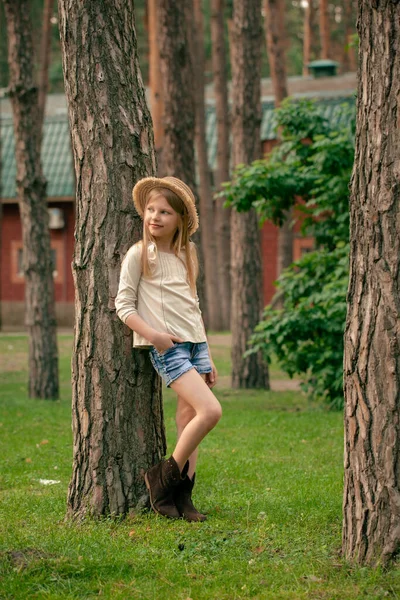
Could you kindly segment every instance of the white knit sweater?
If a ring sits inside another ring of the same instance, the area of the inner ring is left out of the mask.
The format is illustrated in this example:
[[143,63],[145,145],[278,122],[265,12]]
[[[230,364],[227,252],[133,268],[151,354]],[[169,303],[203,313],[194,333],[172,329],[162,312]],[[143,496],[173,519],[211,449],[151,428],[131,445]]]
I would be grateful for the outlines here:
[[[141,272],[141,261],[142,243],[138,242],[129,249],[122,263],[118,292],[115,302],[118,317],[125,323],[130,314],[138,314],[146,323],[157,331],[171,334],[179,337],[186,341],[197,342],[203,342],[207,340],[204,329],[197,295],[193,296],[188,282],[184,252],[181,253],[182,260],[173,254],[157,251],[152,262],[152,277],[144,277]],[[151,343],[134,331],[133,342],[133,347],[152,347]]]

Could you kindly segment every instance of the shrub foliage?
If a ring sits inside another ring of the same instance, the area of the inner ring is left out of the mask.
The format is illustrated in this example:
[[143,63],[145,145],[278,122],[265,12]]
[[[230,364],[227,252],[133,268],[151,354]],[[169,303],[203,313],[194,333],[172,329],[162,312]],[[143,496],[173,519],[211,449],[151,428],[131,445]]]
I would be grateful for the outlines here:
[[278,126],[282,142],[265,159],[256,161],[249,165],[238,165],[232,181],[225,184],[223,193],[228,204],[238,211],[256,210],[261,224],[268,219],[281,226],[286,211],[301,199],[300,208],[305,214],[302,232],[315,238],[316,250],[304,256],[283,272],[277,282],[277,287],[283,298],[283,306],[279,311],[268,305],[249,342],[247,353],[262,351],[268,360],[273,353],[277,356],[281,366],[290,376],[301,375],[305,388],[312,398],[324,400],[330,407],[340,408],[343,404],[342,383],[343,335],[346,313],[346,292],[348,279],[349,185],[354,156],[354,120],[346,119],[350,125],[335,129],[322,118],[313,102],[286,100],[277,112]]

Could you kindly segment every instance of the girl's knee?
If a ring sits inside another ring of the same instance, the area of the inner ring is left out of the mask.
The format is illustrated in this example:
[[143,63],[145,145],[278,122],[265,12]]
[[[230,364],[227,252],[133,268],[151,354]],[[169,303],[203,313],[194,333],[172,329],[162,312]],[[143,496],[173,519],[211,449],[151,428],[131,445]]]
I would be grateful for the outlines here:
[[210,407],[206,414],[206,419],[207,425],[210,430],[215,427],[221,418],[222,414],[222,408],[219,402],[217,402],[211,407]]

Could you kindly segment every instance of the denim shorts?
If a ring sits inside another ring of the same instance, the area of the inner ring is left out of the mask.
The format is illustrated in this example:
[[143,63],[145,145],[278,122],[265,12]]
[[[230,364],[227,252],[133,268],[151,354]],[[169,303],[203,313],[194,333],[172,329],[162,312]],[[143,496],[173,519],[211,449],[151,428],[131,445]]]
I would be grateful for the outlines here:
[[174,342],[174,345],[160,354],[153,346],[150,351],[150,359],[156,371],[162,378],[168,387],[174,381],[191,369],[195,368],[199,374],[203,374],[212,372],[212,368],[209,355],[207,342],[194,343],[192,342],[184,342],[180,343]]

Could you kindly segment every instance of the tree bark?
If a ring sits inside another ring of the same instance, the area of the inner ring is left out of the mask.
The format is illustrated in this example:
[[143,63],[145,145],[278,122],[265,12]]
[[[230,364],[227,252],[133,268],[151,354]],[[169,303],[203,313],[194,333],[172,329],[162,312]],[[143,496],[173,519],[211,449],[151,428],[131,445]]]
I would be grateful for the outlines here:
[[134,210],[131,193],[136,180],[156,173],[151,121],[138,62],[133,5],[132,1],[93,4],[90,0],[59,0],[59,13],[64,75],[76,176],[76,205],[75,248],[73,261],[76,319],[72,365],[74,458],[68,497],[68,516],[124,514],[141,503],[145,495],[144,472],[164,455],[165,447],[160,379],[153,370],[147,350],[132,350],[132,334],[116,316],[114,302],[117,291],[121,260],[131,244],[141,238],[142,222]]
[[315,15],[315,11],[314,4],[313,0],[308,0],[307,4],[304,10],[304,17],[303,50],[303,76],[308,76],[309,74],[308,65],[311,61],[312,44],[313,34],[313,24]]
[[400,325],[400,135],[400,4],[392,0],[371,3],[366,0],[360,0],[358,21],[360,50],[355,161],[351,189],[350,277],[348,295],[348,307],[345,338],[344,377],[345,407],[345,477],[343,511],[343,553],[348,560],[370,564],[385,564],[400,551]]
[[51,53],[51,20],[54,4],[54,0],[45,0],[44,5],[43,12],[42,35],[40,51],[40,67],[39,90],[39,115],[38,119],[40,126],[40,149],[44,122],[46,102],[49,84],[49,68]]
[[29,343],[29,397],[55,399],[59,396],[58,361],[54,299],[54,289],[46,196],[46,181],[42,172],[39,149],[40,129],[38,119],[38,92],[33,81],[33,56],[32,29],[29,19],[29,3],[25,0],[3,0],[6,14],[8,41],[8,58],[10,73],[9,89],[13,111],[17,173],[16,185],[22,228],[25,287],[25,312]]
[[264,8],[266,19],[266,36],[268,56],[275,100],[275,107],[279,107],[283,99],[288,96],[285,57],[284,38],[285,40],[284,24],[282,16],[283,7],[283,0],[264,0]]
[[[208,326],[214,331],[222,331],[220,292],[218,272],[216,268],[217,256],[216,236],[213,209],[213,196],[211,182],[211,176],[208,161],[206,135],[204,80],[204,32],[202,8],[202,0],[194,0],[194,25],[191,37],[193,41],[192,45],[194,72],[196,123],[195,137],[199,182],[199,199],[200,219],[203,225],[200,229],[205,271],[205,285],[208,319]],[[189,19],[193,18],[189,14]]]
[[[180,178],[192,189],[198,205],[198,195],[195,174],[195,112],[194,73],[189,43],[189,24],[194,14],[193,0],[186,0],[183,8],[174,0],[158,0],[159,18],[159,40],[161,71],[163,82],[164,106],[164,132],[163,165],[166,174]],[[197,284],[198,293],[205,323],[207,328],[209,322],[205,292],[203,264],[203,253],[201,245],[201,233],[199,229],[192,237],[197,246],[199,256],[200,272]],[[208,225],[202,222],[200,228]]]
[[153,124],[154,138],[155,148],[158,160],[158,175],[162,177],[164,173],[162,165],[162,152],[164,133],[163,114],[164,108],[162,87],[163,83],[161,76],[160,59],[158,32],[158,0],[147,0],[148,12],[149,59],[149,76],[150,106]]
[[[284,44],[285,34],[284,23],[282,15],[283,11],[283,0],[265,0],[264,4],[266,19],[266,34],[267,48],[275,100],[275,107],[279,107],[281,103],[288,95]],[[278,238],[277,269],[277,275],[279,276],[284,268],[288,267],[292,263],[293,257],[293,234],[291,212],[289,211],[287,219],[279,229]]]
[[[251,355],[244,359],[243,354],[247,348],[246,344],[261,316],[262,306],[262,275],[260,237],[257,217],[255,210],[244,213],[232,211],[231,232],[232,303],[231,307],[232,325],[232,387],[237,388],[269,388],[268,366],[262,359],[261,353]],[[261,0],[235,0],[232,33],[232,66],[233,70],[232,89],[232,118],[233,164],[249,163],[259,157],[261,153],[260,133],[261,113],[260,83],[261,77],[261,50],[263,36],[261,22]]]
[[330,28],[328,6],[328,0],[319,0],[320,18],[320,29],[321,51],[321,59],[330,59]]
[[[230,179],[229,113],[227,79],[227,70],[225,45],[224,14],[225,0],[211,0],[211,27],[213,75],[217,129],[217,159],[216,188],[220,192],[222,183]],[[215,226],[217,250],[217,266],[219,282],[219,290],[222,314],[222,327],[226,330],[230,329],[231,289],[230,260],[230,228],[231,208],[223,208],[224,199],[216,199],[215,204]]]
[[356,59],[355,50],[351,42],[351,37],[355,31],[355,26],[356,18],[353,9],[353,4],[352,0],[344,0],[344,10],[345,32],[345,44],[343,60],[343,72],[349,71],[354,72],[357,67]]
[[293,217],[293,212],[291,208],[287,213],[287,218],[279,229],[278,240],[277,263],[277,276],[279,277],[283,271],[285,269],[291,265],[293,261],[293,225],[292,221]]

